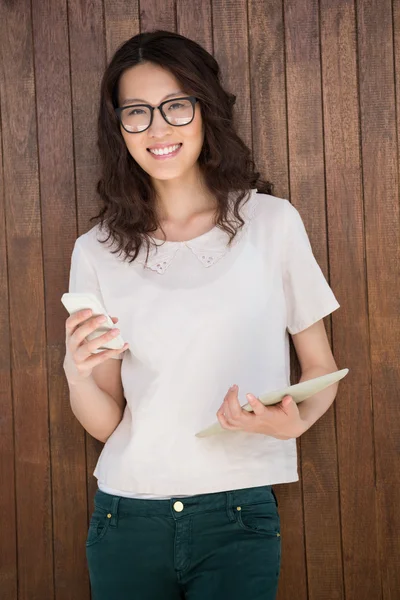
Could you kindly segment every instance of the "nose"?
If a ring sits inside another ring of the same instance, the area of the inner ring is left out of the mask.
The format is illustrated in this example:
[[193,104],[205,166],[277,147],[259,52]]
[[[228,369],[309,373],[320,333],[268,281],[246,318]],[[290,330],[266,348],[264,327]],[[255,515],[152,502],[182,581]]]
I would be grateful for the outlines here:
[[153,135],[157,137],[161,137],[164,136],[166,131],[170,130],[172,126],[168,123],[166,121],[163,117],[159,109],[155,109],[153,113],[153,120],[151,125],[148,129],[149,135]]

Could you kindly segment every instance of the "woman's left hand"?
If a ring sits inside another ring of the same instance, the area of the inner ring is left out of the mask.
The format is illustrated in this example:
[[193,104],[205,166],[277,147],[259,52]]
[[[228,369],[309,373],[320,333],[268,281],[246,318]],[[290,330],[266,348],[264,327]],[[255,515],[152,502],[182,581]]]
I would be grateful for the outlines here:
[[249,412],[242,409],[238,399],[238,386],[233,386],[228,391],[222,405],[217,413],[217,417],[223,429],[234,431],[243,431],[251,433],[259,433],[284,440],[298,437],[306,431],[305,422],[302,420],[296,403],[291,396],[285,396],[280,403],[269,406],[264,406],[258,398],[251,394],[246,395],[247,398],[254,412]]

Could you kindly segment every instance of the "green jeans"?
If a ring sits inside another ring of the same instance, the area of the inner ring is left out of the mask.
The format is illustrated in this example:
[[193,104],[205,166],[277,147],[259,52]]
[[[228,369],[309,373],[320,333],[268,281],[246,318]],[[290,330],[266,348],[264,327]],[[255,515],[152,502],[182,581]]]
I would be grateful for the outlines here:
[[257,487],[164,500],[148,500],[124,498],[97,491],[86,543],[86,549],[93,600],[276,600],[281,558],[280,520],[277,501],[271,486]]

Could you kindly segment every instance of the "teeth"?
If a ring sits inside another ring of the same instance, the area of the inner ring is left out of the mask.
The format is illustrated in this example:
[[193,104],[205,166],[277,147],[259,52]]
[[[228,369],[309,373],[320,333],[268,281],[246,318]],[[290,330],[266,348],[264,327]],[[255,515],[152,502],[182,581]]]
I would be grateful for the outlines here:
[[166,155],[173,152],[178,148],[179,148],[181,144],[178,144],[173,146],[162,148],[164,149],[150,149],[150,152],[156,155]]

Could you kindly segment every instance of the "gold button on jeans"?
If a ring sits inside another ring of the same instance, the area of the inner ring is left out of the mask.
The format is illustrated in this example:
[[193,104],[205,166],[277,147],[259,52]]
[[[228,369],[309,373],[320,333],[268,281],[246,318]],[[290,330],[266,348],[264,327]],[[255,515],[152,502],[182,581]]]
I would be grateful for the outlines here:
[[181,512],[183,510],[184,506],[182,502],[180,501],[176,501],[173,505],[174,510],[177,512]]

